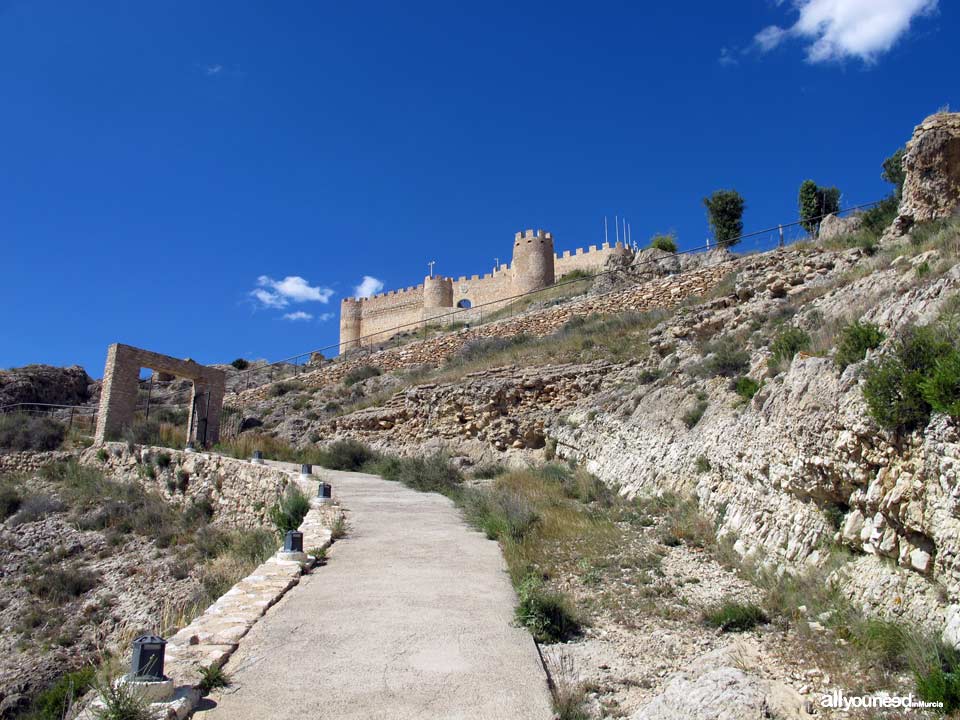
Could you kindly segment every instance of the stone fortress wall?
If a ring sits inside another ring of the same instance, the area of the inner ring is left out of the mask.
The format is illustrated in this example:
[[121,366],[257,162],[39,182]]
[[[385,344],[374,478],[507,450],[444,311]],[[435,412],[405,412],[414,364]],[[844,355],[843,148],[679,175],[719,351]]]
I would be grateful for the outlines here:
[[423,322],[450,324],[457,322],[474,322],[480,305],[488,313],[508,304],[518,295],[546,288],[572,271],[595,271],[603,268],[608,258],[615,254],[630,255],[631,251],[618,241],[613,246],[605,242],[599,248],[593,244],[585,251],[581,248],[558,255],[554,251],[554,242],[551,232],[529,230],[515,234],[512,263],[502,265],[483,275],[453,277],[435,276],[425,277],[423,284],[359,299],[347,298],[341,302],[340,352],[381,342],[404,330],[408,330]]

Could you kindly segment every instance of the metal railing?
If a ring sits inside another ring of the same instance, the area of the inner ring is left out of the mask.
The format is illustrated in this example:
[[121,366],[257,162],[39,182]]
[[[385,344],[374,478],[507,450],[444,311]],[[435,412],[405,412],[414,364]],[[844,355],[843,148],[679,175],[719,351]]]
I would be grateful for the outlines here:
[[[614,268],[559,281],[545,288],[518,294],[468,308],[454,308],[430,318],[397,325],[354,340],[359,346],[327,360],[325,353],[339,353],[340,343],[331,344],[266,364],[244,370],[227,380],[227,391],[237,393],[282,380],[296,379],[300,375],[364,356],[463,328],[470,328],[511,318],[558,304],[570,302],[586,294],[595,280],[603,276],[615,274],[634,285],[642,284],[648,280],[636,277],[635,271],[644,265],[654,266],[677,257],[715,250],[719,245],[708,241],[702,245],[670,253],[669,258],[659,257],[630,265],[633,275],[624,268]],[[723,246],[729,248],[736,246],[738,257],[772,250],[802,241],[814,239],[804,228],[805,223],[822,221],[825,215],[778,225],[740,235]],[[877,200],[843,209],[834,214],[839,216],[872,207],[883,201]],[[619,286],[613,292],[625,289]],[[565,295],[564,287],[571,291]],[[578,283],[583,289],[577,292]]]

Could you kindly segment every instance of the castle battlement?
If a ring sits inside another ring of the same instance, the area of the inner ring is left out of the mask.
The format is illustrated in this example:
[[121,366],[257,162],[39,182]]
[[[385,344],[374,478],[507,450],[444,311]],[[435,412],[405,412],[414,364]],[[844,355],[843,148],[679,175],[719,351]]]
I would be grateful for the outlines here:
[[472,308],[483,305],[487,312],[507,304],[518,295],[548,287],[558,278],[575,270],[588,271],[601,269],[610,255],[631,252],[618,241],[613,248],[608,242],[598,245],[555,253],[553,233],[540,229],[515,232],[512,262],[500,264],[487,273],[446,277],[442,275],[428,276],[420,285],[386,291],[366,298],[343,298],[341,312],[341,352],[360,346],[380,343],[395,335],[401,325],[407,329],[421,322],[437,322],[472,321]]

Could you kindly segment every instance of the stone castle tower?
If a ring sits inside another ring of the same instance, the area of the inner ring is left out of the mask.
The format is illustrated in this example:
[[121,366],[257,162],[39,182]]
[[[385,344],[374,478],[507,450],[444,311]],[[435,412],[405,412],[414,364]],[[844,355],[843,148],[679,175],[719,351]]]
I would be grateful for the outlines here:
[[361,299],[347,298],[342,301],[340,327],[340,352],[381,342],[398,333],[410,330],[430,321],[448,324],[455,322],[475,322],[491,312],[510,303],[515,296],[546,288],[567,273],[576,270],[599,270],[611,254],[630,254],[619,241],[613,248],[606,242],[600,249],[591,245],[587,251],[578,248],[575,253],[564,252],[562,257],[555,254],[553,237],[550,232],[529,229],[515,234],[512,263],[501,265],[483,276],[459,277],[427,276],[421,285]]

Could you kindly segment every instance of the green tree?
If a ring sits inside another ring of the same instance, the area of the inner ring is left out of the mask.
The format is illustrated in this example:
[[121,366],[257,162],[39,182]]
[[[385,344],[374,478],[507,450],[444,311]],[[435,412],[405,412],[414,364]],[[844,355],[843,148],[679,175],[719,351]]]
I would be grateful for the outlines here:
[[800,186],[798,202],[802,226],[811,234],[818,232],[821,219],[827,214],[839,212],[840,190],[835,187],[821,187],[811,180],[805,180]]
[[734,245],[738,241],[743,229],[742,217],[745,207],[744,198],[735,190],[718,190],[702,201],[707,211],[709,224],[719,246],[728,247]]
[[883,166],[882,178],[895,186],[894,194],[897,199],[901,198],[905,177],[905,171],[903,167],[903,161],[905,154],[905,148],[901,147],[892,155],[883,161]]

